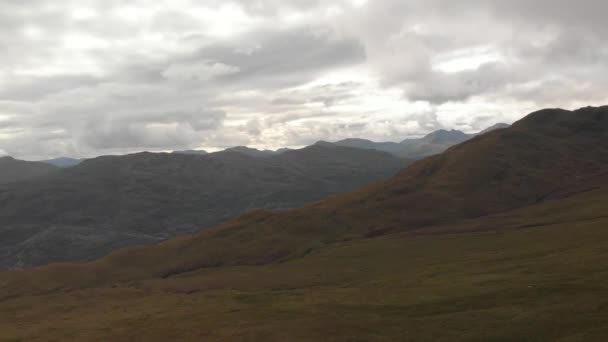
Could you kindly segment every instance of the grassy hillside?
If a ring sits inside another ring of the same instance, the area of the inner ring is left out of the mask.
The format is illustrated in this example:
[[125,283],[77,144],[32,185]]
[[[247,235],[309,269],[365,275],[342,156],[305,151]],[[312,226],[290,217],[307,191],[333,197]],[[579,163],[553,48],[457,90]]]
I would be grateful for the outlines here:
[[608,337],[608,273],[604,266],[608,260],[608,217],[608,189],[602,188],[496,216],[465,221],[455,225],[370,239],[342,242],[316,250],[305,257],[282,263],[202,269],[168,277],[151,277],[107,283],[101,277],[98,284],[79,284],[82,273],[19,272],[27,276],[7,287],[7,275],[3,276],[0,306],[0,339],[29,341],[68,340],[116,341],[145,340],[151,341],[178,340],[308,341],[315,340],[342,341],[356,340],[455,341],[600,341]]
[[444,154],[415,163],[391,180],[298,209],[280,213],[256,211],[192,237],[173,240],[159,245],[123,250],[90,264],[62,265],[0,274],[0,330],[7,340],[157,340],[178,339],[182,340],[307,341],[313,340],[500,341],[602,341],[608,338],[608,274],[604,266],[608,260],[608,153],[608,108],[588,108],[573,112],[552,109],[535,113],[507,129],[490,132],[448,150]]

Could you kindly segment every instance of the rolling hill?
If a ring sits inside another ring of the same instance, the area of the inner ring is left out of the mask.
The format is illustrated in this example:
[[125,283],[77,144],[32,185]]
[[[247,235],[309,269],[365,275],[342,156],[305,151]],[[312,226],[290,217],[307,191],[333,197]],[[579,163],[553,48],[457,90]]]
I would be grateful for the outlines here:
[[242,153],[229,151],[205,155],[142,153],[125,156],[108,156],[87,160],[76,166],[28,181],[6,184],[0,188],[0,268],[18,268],[46,264],[51,262],[92,260],[123,246],[154,243],[173,237],[192,233],[227,220],[247,211],[260,208],[278,210],[299,206],[341,192],[349,191],[371,182],[387,178],[396,174],[406,163],[383,152],[315,146],[266,158],[255,158]]
[[11,157],[0,157],[0,184],[15,182],[21,181],[38,177],[51,173],[57,169],[55,166],[40,162],[33,162],[18,160]]
[[312,340],[499,341],[602,341],[608,337],[608,274],[604,266],[608,259],[608,214],[608,107],[590,108],[571,111],[552,109],[532,113],[511,127],[477,136],[438,155],[416,162],[391,179],[297,209],[276,213],[259,210],[201,233],[152,246],[124,249],[92,263],[56,265],[0,274],[0,336],[7,339],[110,340],[189,340],[308,341]]

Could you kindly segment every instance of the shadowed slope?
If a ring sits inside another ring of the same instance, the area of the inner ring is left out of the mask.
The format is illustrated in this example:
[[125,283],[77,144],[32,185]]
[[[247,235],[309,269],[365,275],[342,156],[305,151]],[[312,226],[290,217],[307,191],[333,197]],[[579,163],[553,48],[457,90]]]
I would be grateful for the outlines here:
[[[576,111],[548,110],[534,113],[507,129],[494,131],[452,148],[443,154],[415,163],[391,180],[302,208],[282,213],[253,212],[233,221],[190,238],[181,238],[157,246],[136,248],[121,251],[90,265],[58,266],[21,274],[26,277],[35,277],[48,272],[45,278],[62,280],[56,286],[76,286],[150,277],[170,277],[197,269],[230,265],[254,265],[272,263],[306,255],[321,247],[357,238],[379,236],[390,232],[409,231],[432,225],[453,224],[461,220],[505,211],[537,203],[557,192],[604,171],[608,166],[608,147],[602,143],[608,141],[608,108],[589,108]],[[74,278],[69,274],[79,274],[73,282],[64,280]]]
[[339,192],[351,191],[363,185],[393,176],[405,165],[404,161],[383,152],[315,146],[264,158],[254,158],[238,152],[223,152],[200,156],[194,155],[143,153],[125,156],[108,156],[87,160],[80,164],[34,180],[0,186],[0,238],[0,268],[27,267],[55,262],[93,260],[120,247],[153,243],[176,236],[194,233],[258,208],[277,210],[300,206]]
[[56,167],[42,162],[33,162],[18,160],[11,157],[0,157],[0,184],[11,183],[39,177],[50,173],[58,169]]
[[[141,258],[167,265],[158,255],[179,259],[195,257],[195,246],[178,240],[160,247],[129,251],[94,264],[69,266],[59,265],[36,270],[0,274],[0,340],[123,341],[143,340],[268,341],[358,340],[373,341],[604,341],[608,336],[608,274],[606,270],[608,231],[608,172],[584,179],[539,203],[508,212],[371,239],[344,241],[311,251],[306,256],[280,263],[201,268],[157,275],[149,272],[156,266],[149,264],[138,264],[146,269],[129,268]],[[199,241],[198,248],[210,248]]]
[[192,237],[173,240],[159,245],[127,249],[90,264],[60,265],[0,274],[0,339],[37,341],[56,340],[126,341],[139,340],[272,341],[351,340],[388,341],[605,341],[608,337],[608,273],[605,266],[608,261],[608,207],[607,108],[592,108],[572,112],[553,110],[534,113],[511,128],[484,135],[453,148],[442,155],[419,162],[387,182],[284,213],[255,212]]

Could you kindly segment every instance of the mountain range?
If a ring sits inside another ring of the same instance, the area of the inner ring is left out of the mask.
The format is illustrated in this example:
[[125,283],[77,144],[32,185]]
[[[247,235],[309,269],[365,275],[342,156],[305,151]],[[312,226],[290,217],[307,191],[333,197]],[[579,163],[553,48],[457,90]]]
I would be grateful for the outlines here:
[[385,179],[413,160],[440,151],[474,136],[457,131],[439,130],[419,139],[408,139],[401,143],[375,143],[363,140],[348,140],[335,143],[318,143],[302,150],[281,149],[274,151],[238,146],[214,153],[199,150],[177,151],[170,153],[142,153],[124,156],[108,156],[91,159],[58,158],[41,162],[27,162],[5,157],[5,166],[0,168],[0,183],[15,183],[0,188],[0,233],[3,239],[0,243],[0,269],[38,266],[53,262],[92,260],[120,247],[154,243],[177,236],[194,233],[254,209],[268,209],[279,210],[296,207],[338,193],[352,190],[371,182]]
[[[467,134],[458,130],[438,130],[433,132],[422,138],[411,138],[404,140],[400,143],[390,142],[381,142],[379,143],[364,139],[346,139],[332,143],[324,141],[320,141],[315,144],[322,145],[333,145],[356,148],[377,150],[387,152],[396,155],[397,157],[409,159],[417,159],[439,153],[453,145],[460,143],[473,137],[496,129],[505,128],[509,126],[508,124],[498,123],[478,133],[472,134]],[[288,148],[282,148],[275,150],[260,150],[245,146],[237,146],[223,150],[227,152],[239,152],[254,157],[264,157],[276,155],[292,150]],[[80,159],[65,157],[40,161],[49,164],[62,168],[71,167],[79,164],[84,159]],[[204,150],[177,150],[172,152],[176,154],[199,155],[205,155],[210,153]]]
[[78,336],[93,340],[127,341],[136,338],[160,341],[170,339],[236,340],[370,340],[497,341],[540,340],[604,340],[608,335],[607,281],[608,195],[608,107],[591,107],[573,111],[550,109],[533,113],[509,127],[479,135],[432,157],[415,162],[390,179],[296,209],[278,212],[256,210],[192,236],[171,240],[158,245],[124,249],[91,263],[57,265],[0,274],[0,337],[16,340],[68,339]]
[[408,162],[382,152],[336,147],[313,146],[263,158],[253,157],[245,153],[228,151],[204,155],[153,153],[141,153],[124,156],[108,156],[86,160],[76,166],[59,169],[40,163],[29,163],[10,160],[12,164],[40,167],[45,174],[36,178],[4,184],[0,188],[0,268],[29,267],[53,262],[89,260],[104,255],[117,248],[137,244],[155,243],[169,238],[192,233],[227,220],[247,211],[260,208],[278,210],[300,206],[306,203],[322,199],[332,194],[353,190],[366,184],[392,176]]
[[324,141],[316,142],[320,145],[330,145],[383,151],[394,155],[401,158],[415,159],[419,159],[440,153],[452,146],[468,140],[478,135],[487,133],[494,130],[508,128],[508,124],[499,123],[488,128],[478,133],[472,134],[467,134],[458,130],[445,130],[443,129],[435,131],[421,138],[412,138],[406,139],[398,143],[394,142],[375,142],[364,139],[347,139],[339,141],[333,143]]
[[[562,110],[546,110],[533,113],[508,129],[492,131],[456,146],[441,154],[414,163],[389,180],[369,185],[356,191],[296,209],[280,213],[258,210],[189,239],[173,241],[158,248],[151,247],[149,251],[159,251],[161,255],[150,255],[154,262],[139,257],[124,265],[136,274],[136,269],[152,263],[156,273],[175,272],[179,269],[195,269],[221,265],[255,264],[281,261],[296,257],[322,245],[349,239],[377,236],[403,231],[411,231],[437,225],[496,214],[539,203],[553,196],[608,170],[608,145],[598,144],[608,138],[608,107],[584,109],[574,112]],[[129,250],[116,255],[122,257],[129,254]]]

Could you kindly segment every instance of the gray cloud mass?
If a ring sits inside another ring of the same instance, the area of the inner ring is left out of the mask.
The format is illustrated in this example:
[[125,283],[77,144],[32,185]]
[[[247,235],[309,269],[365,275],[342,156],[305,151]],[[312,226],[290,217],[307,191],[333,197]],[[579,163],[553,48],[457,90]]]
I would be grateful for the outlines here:
[[157,1],[77,0],[7,0],[0,2],[0,153],[27,159],[41,159],[60,156],[82,157],[147,150],[165,150],[195,148],[218,149],[240,144],[263,148],[296,147],[317,141],[356,137],[386,141],[421,135],[437,128],[456,128],[474,132],[501,121],[513,122],[528,112],[543,107],[573,107],[604,104],[608,98],[604,91],[608,86],[608,2],[596,0],[569,1],[563,0],[511,1],[487,0],[342,0],[324,1],[290,0],[223,1],[163,0]]

